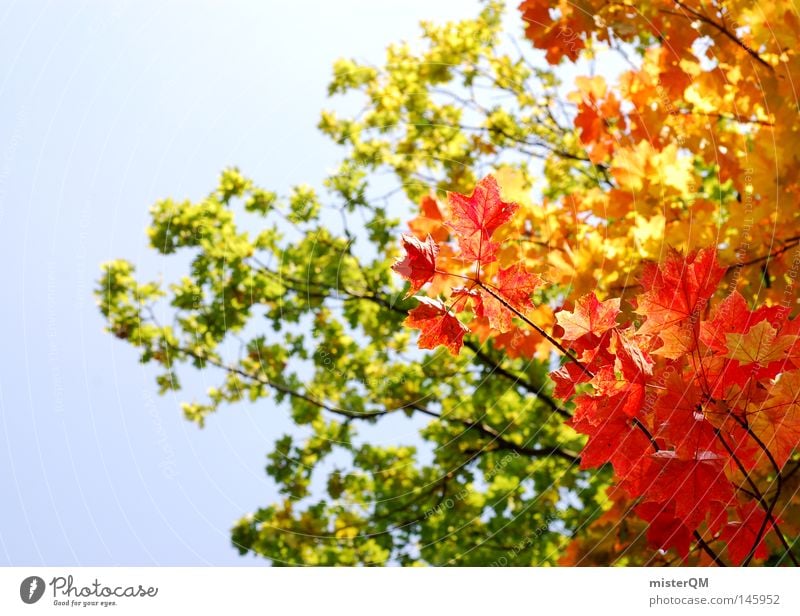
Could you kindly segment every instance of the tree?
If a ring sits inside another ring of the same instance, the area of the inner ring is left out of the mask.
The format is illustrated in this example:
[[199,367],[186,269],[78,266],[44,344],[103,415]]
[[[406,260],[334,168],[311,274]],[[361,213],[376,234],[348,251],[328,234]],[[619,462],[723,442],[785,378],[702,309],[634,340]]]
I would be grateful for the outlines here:
[[[285,498],[242,518],[232,530],[233,544],[282,564],[456,564],[460,565],[794,563],[797,513],[797,326],[794,320],[798,211],[788,204],[798,187],[798,159],[779,138],[799,121],[790,98],[799,21],[785,2],[755,9],[740,3],[653,2],[637,7],[599,1],[551,3],[528,0],[520,6],[529,42],[546,53],[522,49],[527,41],[502,37],[501,6],[488,3],[477,18],[438,26],[423,23],[423,47],[389,46],[385,67],[338,61],[329,94],[362,93],[365,108],[353,118],[323,111],[319,127],[348,152],[338,170],[325,180],[326,198],[301,185],[282,198],[233,169],[224,170],[216,189],[198,203],[164,200],[152,207],[151,246],[163,254],[190,253],[189,275],[167,286],[138,282],[128,261],[105,264],[97,295],[110,332],[141,349],[141,361],[161,366],[160,390],[179,389],[182,369],[219,372],[221,383],[202,400],[184,403],[185,416],[201,424],[221,406],[246,400],[266,407],[285,401],[299,430],[276,441],[267,469]],[[401,413],[419,426],[419,442],[380,447],[358,434]],[[630,66],[610,85],[603,76],[579,77],[564,98],[560,66],[578,60],[582,67],[613,56],[622,57]],[[311,493],[310,481],[332,462],[324,494]]]

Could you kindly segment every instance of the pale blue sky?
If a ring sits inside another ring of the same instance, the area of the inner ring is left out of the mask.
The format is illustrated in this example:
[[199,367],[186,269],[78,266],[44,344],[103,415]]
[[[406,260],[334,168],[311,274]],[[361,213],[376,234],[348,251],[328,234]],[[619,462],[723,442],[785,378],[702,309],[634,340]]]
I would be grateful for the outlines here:
[[156,397],[151,372],[137,364],[135,351],[104,333],[91,293],[102,261],[121,256],[169,279],[180,267],[149,252],[144,234],[149,204],[163,196],[197,198],[210,190],[221,168],[234,163],[265,187],[284,191],[295,182],[317,183],[340,155],[315,129],[333,59],[344,56],[380,62],[386,43],[418,35],[417,21],[474,15],[478,2],[459,0],[339,0],[335,2],[61,1],[6,0],[0,4],[0,250],[2,261],[0,408],[0,565],[241,564],[261,561],[239,557],[230,545],[229,528],[239,516],[275,499],[275,491],[262,469],[272,442],[289,427],[284,414],[245,406],[217,414],[202,431],[182,419],[176,396]]

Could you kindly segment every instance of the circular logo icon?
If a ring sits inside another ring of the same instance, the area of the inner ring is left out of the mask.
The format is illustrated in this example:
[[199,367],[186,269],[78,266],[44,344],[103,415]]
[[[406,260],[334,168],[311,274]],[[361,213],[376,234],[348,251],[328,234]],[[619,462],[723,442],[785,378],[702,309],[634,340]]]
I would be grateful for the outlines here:
[[30,576],[23,580],[20,586],[20,596],[23,602],[27,604],[32,604],[40,600],[44,593],[45,589],[45,582],[41,577],[35,576]]

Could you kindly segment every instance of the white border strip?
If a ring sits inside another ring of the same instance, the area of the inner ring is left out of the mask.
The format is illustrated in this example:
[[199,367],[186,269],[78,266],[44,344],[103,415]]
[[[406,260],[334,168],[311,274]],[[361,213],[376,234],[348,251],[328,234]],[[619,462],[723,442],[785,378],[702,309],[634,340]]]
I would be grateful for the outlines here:
[[[246,614],[291,614],[399,616],[528,614],[563,616],[586,614],[640,615],[644,613],[743,614],[800,614],[797,591],[800,577],[794,569],[598,568],[406,568],[364,569],[233,567],[229,568],[85,567],[44,568],[0,567],[0,614],[148,614]],[[22,591],[34,596],[41,589],[38,581],[32,592],[28,580],[35,575],[46,584],[39,600],[27,605],[21,598]]]

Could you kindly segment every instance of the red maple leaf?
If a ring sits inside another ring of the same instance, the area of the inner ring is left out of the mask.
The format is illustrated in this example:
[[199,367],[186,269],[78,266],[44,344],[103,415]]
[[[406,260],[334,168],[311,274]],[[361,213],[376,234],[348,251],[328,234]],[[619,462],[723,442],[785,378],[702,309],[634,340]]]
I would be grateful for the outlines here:
[[[585,45],[584,39],[593,27],[592,15],[581,4],[569,2],[553,2],[553,0],[524,0],[519,7],[526,25],[525,35],[539,49],[546,50],[546,58],[549,63],[556,64],[565,56],[575,62]],[[553,9],[557,9],[559,17],[554,17]],[[569,33],[569,38],[565,37],[565,33]]]
[[723,529],[720,538],[727,543],[728,554],[733,564],[737,566],[741,565],[755,545],[754,557],[761,559],[768,557],[768,551],[765,542],[765,537],[771,527],[767,525],[757,544],[755,539],[759,536],[766,514],[756,501],[750,501],[746,504],[737,506],[738,519],[728,522]]
[[688,458],[693,458],[703,451],[712,451],[716,453],[725,453],[717,436],[715,427],[707,418],[708,409],[706,400],[700,387],[693,381],[687,382],[681,374],[674,372],[669,374],[663,391],[654,404],[655,427],[654,436],[673,446],[678,453]]
[[601,77],[576,77],[576,84],[579,90],[570,95],[569,99],[578,104],[577,114],[574,121],[575,127],[579,129],[581,142],[589,148],[589,155],[592,162],[597,163],[613,152],[618,140],[610,130],[615,124],[621,124],[620,128],[624,129],[625,122],[620,109],[620,103],[612,92],[608,91],[605,80]]
[[472,194],[468,196],[457,193],[447,193],[451,211],[451,218],[446,224],[456,234],[465,260],[487,263],[495,259],[495,255],[498,245],[490,240],[497,228],[509,221],[518,208],[518,204],[502,201],[497,183],[493,176],[487,176],[477,184]]
[[458,355],[463,342],[463,335],[469,331],[440,301],[424,297],[419,297],[420,305],[410,311],[404,323],[408,327],[420,329],[421,333],[419,338],[418,345],[420,349],[433,349],[441,345],[445,346],[453,355]]
[[689,323],[684,323],[680,325],[663,329],[659,331],[657,339],[661,344],[655,345],[651,352],[651,355],[660,356],[669,359],[675,359],[686,357],[696,349],[697,345],[697,334],[694,327]]
[[700,368],[697,372],[697,377],[703,387],[708,394],[717,399],[724,399],[726,390],[735,384],[743,388],[753,373],[749,369],[740,367],[736,360],[727,359],[723,356],[706,354],[702,358]]
[[530,296],[543,281],[541,277],[536,274],[528,272],[522,263],[518,263],[508,268],[499,270],[495,285],[488,285],[490,289],[481,289],[482,301],[478,309],[477,315],[488,318],[491,327],[501,332],[506,332],[511,328],[513,316],[518,313],[523,315],[534,306]]
[[555,386],[554,391],[554,396],[563,400],[568,400],[575,392],[576,385],[588,382],[591,378],[591,374],[573,362],[566,362],[558,369],[549,373],[549,377],[553,380]]
[[519,357],[525,357],[530,358],[535,355],[538,346],[544,339],[541,334],[531,329],[526,325],[519,327],[512,327],[509,331],[497,334],[494,338],[494,346],[505,351],[505,355],[510,359],[515,359]]
[[643,482],[646,487],[643,502],[658,502],[674,506],[675,514],[683,520],[685,525],[691,529],[696,529],[709,513],[715,510],[715,503],[728,504],[733,496],[733,488],[724,471],[723,457],[711,452],[702,452],[692,459],[683,459],[674,451],[663,450],[652,454],[654,462],[650,470],[651,475],[648,481]]
[[581,469],[597,467],[609,462],[613,465],[617,477],[622,480],[628,480],[632,485],[623,485],[630,492],[638,491],[639,478],[643,476],[645,467],[650,464],[650,456],[653,452],[653,446],[646,434],[633,424],[625,412],[625,395],[605,396],[595,396],[581,395],[576,400],[576,409],[574,417],[567,423],[581,433],[589,437],[581,453]]
[[686,527],[682,520],[675,515],[674,507],[666,508],[660,504],[651,502],[639,505],[635,510],[637,515],[650,523],[646,535],[649,544],[656,549],[667,550],[673,547],[684,560],[688,556],[693,538],[692,531]]
[[643,384],[643,378],[652,374],[653,363],[648,354],[640,346],[638,342],[633,336],[632,330],[625,331],[614,328],[611,332],[609,350],[616,355],[615,365],[619,368],[626,380],[633,381],[638,381]]
[[715,248],[706,248],[685,257],[670,247],[665,263],[660,266],[651,263],[645,267],[642,277],[642,284],[646,292],[638,297],[637,313],[647,316],[646,320],[639,330],[640,334],[657,334],[664,328],[680,325],[685,322],[698,323],[710,297],[714,294],[722,277],[726,270],[718,265]]
[[748,328],[752,317],[746,301],[739,292],[735,291],[726,296],[716,307],[710,320],[701,322],[699,336],[701,341],[714,351],[725,353],[727,349],[726,333],[742,333]]
[[466,263],[471,263],[478,262],[484,266],[497,260],[497,252],[500,246],[497,242],[490,241],[484,233],[477,232],[470,237],[459,237],[458,241],[460,252],[459,258]]
[[407,255],[392,266],[392,269],[404,278],[410,281],[410,287],[406,297],[413,295],[426,283],[432,279],[436,271],[436,258],[439,252],[438,246],[429,234],[424,242],[420,241],[416,237],[403,234],[401,240]]
[[480,293],[473,288],[461,287],[457,287],[452,289],[450,297],[454,301],[451,307],[453,311],[457,313],[461,312],[467,308],[469,302],[472,302],[473,310],[477,315],[482,309],[482,297]]

